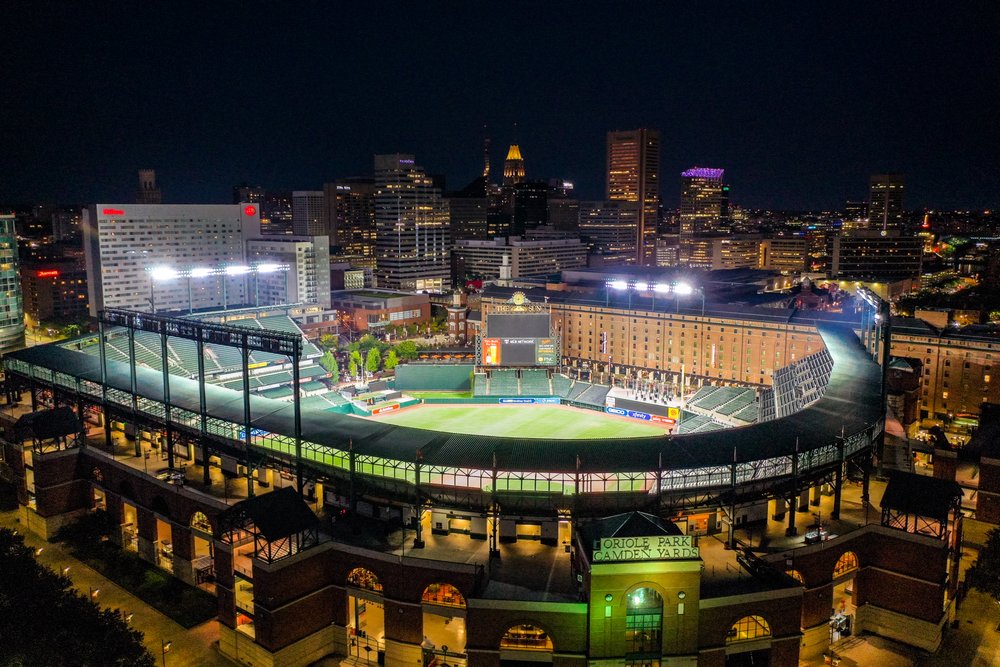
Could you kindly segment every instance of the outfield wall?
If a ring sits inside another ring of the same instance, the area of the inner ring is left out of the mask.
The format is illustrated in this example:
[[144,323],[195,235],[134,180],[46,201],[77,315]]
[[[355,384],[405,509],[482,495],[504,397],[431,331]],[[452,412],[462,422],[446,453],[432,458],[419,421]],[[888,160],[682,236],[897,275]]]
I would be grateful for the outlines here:
[[395,389],[402,391],[471,391],[471,383],[474,366],[469,364],[457,365],[436,365],[412,363],[399,365],[395,370],[396,374]]

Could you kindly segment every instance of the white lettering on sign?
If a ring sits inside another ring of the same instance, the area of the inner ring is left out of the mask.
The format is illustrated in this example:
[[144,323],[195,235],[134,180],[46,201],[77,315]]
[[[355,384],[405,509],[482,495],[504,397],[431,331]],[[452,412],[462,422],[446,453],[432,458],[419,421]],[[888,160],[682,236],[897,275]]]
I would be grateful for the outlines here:
[[593,562],[669,560],[695,559],[700,557],[700,550],[694,543],[693,536],[683,535],[662,535],[658,536],[617,538],[602,538],[594,552]]

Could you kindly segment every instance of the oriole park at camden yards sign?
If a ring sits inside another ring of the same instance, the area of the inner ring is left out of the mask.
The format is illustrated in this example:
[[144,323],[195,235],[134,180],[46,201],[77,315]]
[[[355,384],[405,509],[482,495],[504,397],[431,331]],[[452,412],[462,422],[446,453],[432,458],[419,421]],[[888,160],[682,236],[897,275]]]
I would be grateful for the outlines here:
[[623,562],[691,559],[700,558],[700,550],[694,544],[692,535],[659,535],[646,537],[602,538],[598,543],[593,555],[593,562]]

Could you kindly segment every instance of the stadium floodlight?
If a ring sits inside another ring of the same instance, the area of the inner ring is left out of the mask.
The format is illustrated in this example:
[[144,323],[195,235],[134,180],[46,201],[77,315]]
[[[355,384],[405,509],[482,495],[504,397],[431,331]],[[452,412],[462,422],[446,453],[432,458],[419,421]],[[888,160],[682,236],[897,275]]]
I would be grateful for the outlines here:
[[628,283],[624,280],[612,280],[607,285],[613,289],[622,291],[628,289]]
[[657,283],[657,284],[651,286],[651,291],[658,293],[669,293],[671,290],[671,286],[668,284]]
[[165,266],[157,266],[150,269],[149,274],[152,281],[164,281],[174,279],[179,276],[179,272],[175,269]]
[[282,265],[274,263],[264,263],[256,266],[256,273],[271,273],[281,271],[283,267]]
[[225,274],[229,276],[235,276],[244,275],[248,273],[252,270],[251,267],[244,265],[231,265],[225,267]]
[[684,283],[678,283],[673,288],[675,293],[679,295],[690,295],[694,293],[694,288],[690,284]]
[[190,277],[195,278],[204,278],[209,276],[213,274],[213,270],[209,268],[203,267],[199,267],[197,268],[192,268],[189,272]]

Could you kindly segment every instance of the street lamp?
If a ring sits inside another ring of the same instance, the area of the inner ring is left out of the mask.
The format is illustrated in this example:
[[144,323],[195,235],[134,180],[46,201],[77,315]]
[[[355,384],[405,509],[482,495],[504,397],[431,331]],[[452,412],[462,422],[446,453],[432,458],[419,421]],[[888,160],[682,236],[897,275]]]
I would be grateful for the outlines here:
[[169,653],[172,647],[172,641],[168,640],[161,640],[161,649],[162,663],[163,667],[165,667],[166,663],[166,654]]

